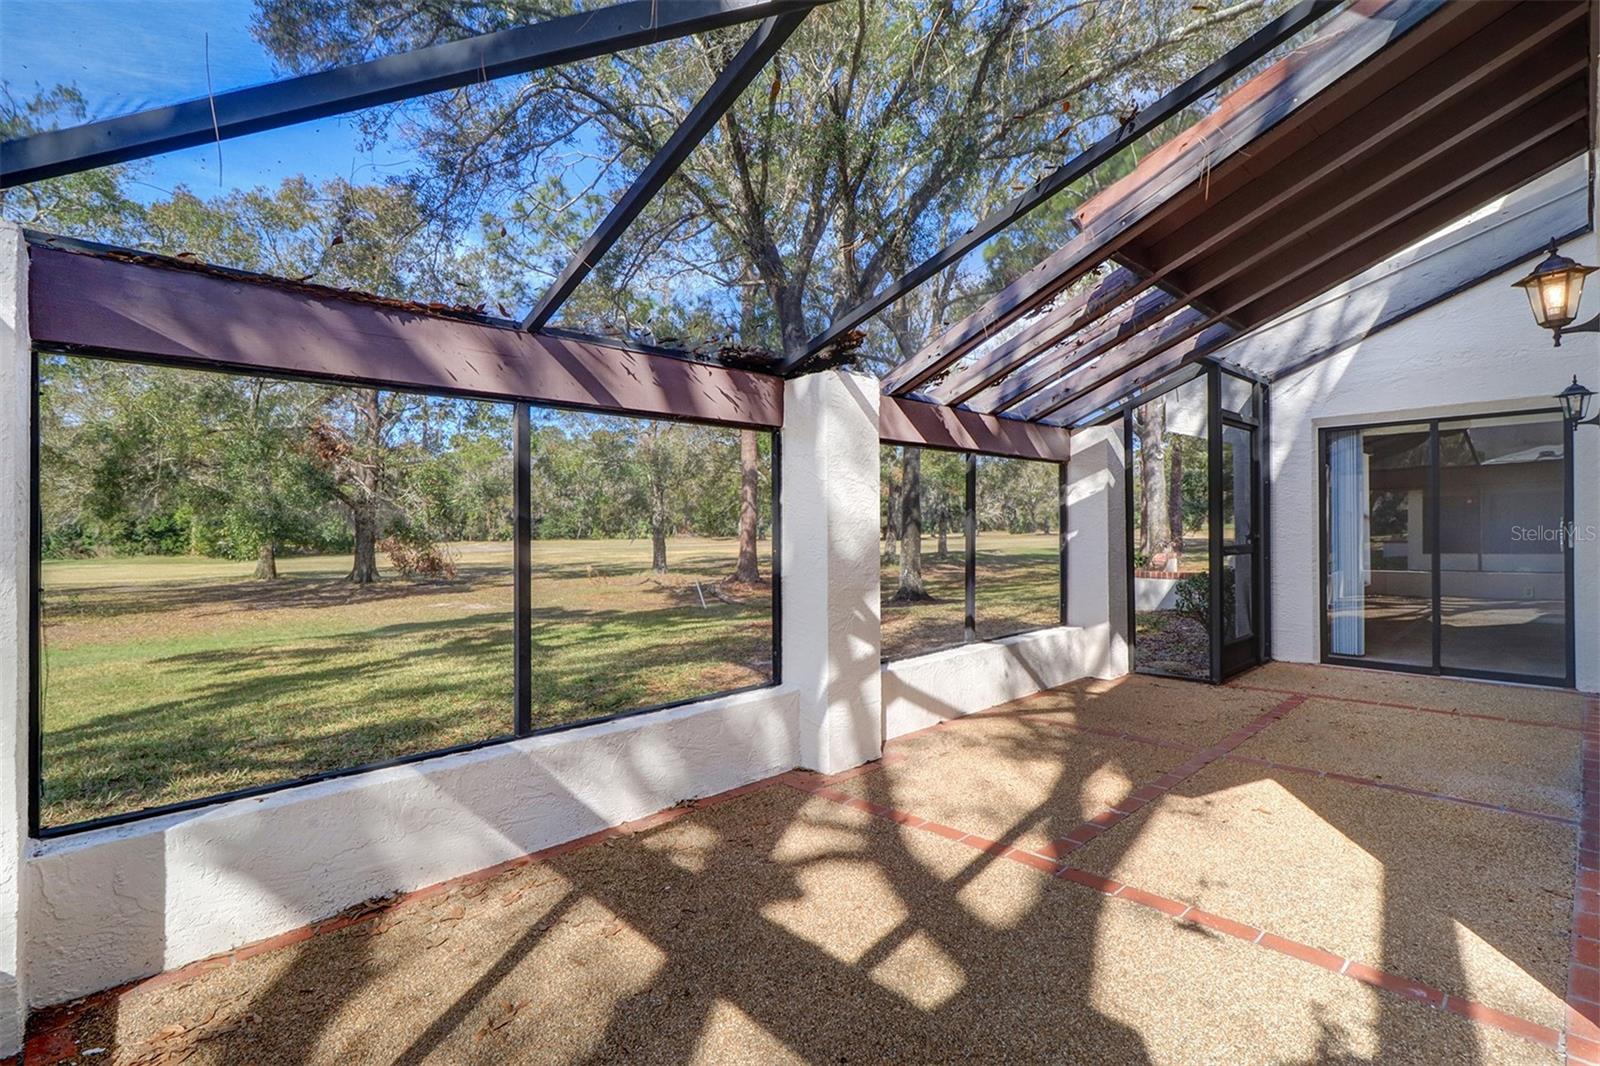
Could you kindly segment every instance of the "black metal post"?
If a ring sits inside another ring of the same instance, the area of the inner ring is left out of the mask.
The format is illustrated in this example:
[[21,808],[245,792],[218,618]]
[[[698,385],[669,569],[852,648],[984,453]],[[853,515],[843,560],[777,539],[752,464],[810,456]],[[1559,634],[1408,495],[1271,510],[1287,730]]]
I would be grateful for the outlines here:
[[1431,528],[1425,538],[1425,545],[1431,553],[1432,669],[1434,673],[1442,673],[1442,594],[1441,590],[1442,572],[1440,553],[1441,534],[1440,525],[1441,508],[1440,493],[1441,482],[1440,471],[1441,458],[1438,419],[1430,422],[1430,448],[1429,499],[1424,507],[1425,521]]
[[42,801],[42,680],[41,671],[42,649],[42,513],[40,497],[40,365],[41,355],[34,351],[30,371],[31,404],[29,497],[30,523],[30,541],[28,545],[30,574],[28,651],[29,689],[27,756],[28,815],[29,836],[40,836]]
[[1576,619],[1575,615],[1576,593],[1575,570],[1576,505],[1575,496],[1575,447],[1576,425],[1563,417],[1564,465],[1565,470],[1564,487],[1563,544],[1564,566],[1566,657],[1566,686],[1576,689]]
[[1209,614],[1210,644],[1210,681],[1217,684],[1222,678],[1224,560],[1222,528],[1222,463],[1221,370],[1214,363],[1206,366],[1207,384],[1208,474],[1208,544],[1210,597]]
[[514,677],[515,733],[521,737],[531,732],[533,719],[532,694],[532,659],[531,550],[532,530],[531,507],[531,433],[529,404],[517,402],[514,406],[514,538]]
[[781,432],[774,431],[770,434],[771,448],[771,605],[772,625],[771,680],[774,685],[782,682],[783,615],[782,611],[781,568],[782,493]]
[[965,543],[965,593],[964,642],[973,642],[976,638],[975,612],[976,600],[976,505],[977,483],[977,456],[973,453],[966,453],[966,464],[964,521]]
[[1135,508],[1133,477],[1133,408],[1130,404],[1122,413],[1124,451],[1125,557],[1126,611],[1127,619],[1128,671],[1133,672],[1136,666],[1136,595],[1134,538]]
[[1069,472],[1069,462],[1058,463],[1058,527],[1059,539],[1058,564],[1059,586],[1058,590],[1059,622],[1063,625],[1068,624],[1069,554],[1068,514]]
[[[1264,379],[1257,381],[1258,445],[1260,461],[1257,485],[1260,495],[1257,574],[1261,589],[1259,624],[1261,631],[1258,647],[1258,657],[1261,662],[1271,661],[1271,622],[1272,600],[1271,588],[1270,511],[1271,480],[1270,473],[1270,434],[1269,383]],[[1317,459],[1321,462],[1321,451]]]

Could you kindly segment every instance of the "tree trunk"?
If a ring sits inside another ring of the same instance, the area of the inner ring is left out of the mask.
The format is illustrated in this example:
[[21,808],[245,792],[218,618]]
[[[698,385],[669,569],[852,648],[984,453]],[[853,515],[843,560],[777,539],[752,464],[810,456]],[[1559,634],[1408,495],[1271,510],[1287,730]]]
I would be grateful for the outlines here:
[[350,509],[354,542],[353,566],[346,580],[359,585],[374,583],[379,579],[376,545],[378,534],[382,452],[384,437],[383,414],[379,390],[363,390],[357,401],[357,465],[353,478],[355,489],[353,501],[347,503]]
[[658,517],[652,519],[651,528],[652,550],[652,570],[657,573],[664,573],[668,571],[667,550],[666,538],[667,534],[665,522]]
[[278,576],[275,560],[275,547],[270,541],[263,543],[260,547],[253,577],[260,580],[276,580]]
[[1167,510],[1170,533],[1169,545],[1181,556],[1184,542],[1184,506],[1182,449],[1179,441],[1175,439],[1169,445],[1169,453],[1168,506]]
[[947,515],[941,510],[938,526],[937,560],[942,562],[948,559],[949,555],[948,540],[948,528]]
[[741,471],[740,508],[738,532],[738,559],[733,579],[737,583],[754,584],[760,581],[757,544],[758,528],[759,452],[756,431],[744,428],[740,433],[740,455]]
[[353,566],[346,580],[359,585],[370,584],[377,581],[379,576],[376,558],[376,519],[371,505],[365,503],[355,509],[353,515],[354,551]]
[[1153,561],[1155,556],[1169,550],[1171,543],[1168,519],[1168,485],[1165,461],[1167,450],[1165,438],[1165,412],[1161,399],[1145,406],[1140,416],[1141,444],[1140,475],[1143,498],[1141,548]]
[[924,587],[921,563],[921,544],[922,526],[920,480],[920,448],[906,447],[902,451],[901,542],[898,588],[892,602],[899,603],[925,601],[931,598]]

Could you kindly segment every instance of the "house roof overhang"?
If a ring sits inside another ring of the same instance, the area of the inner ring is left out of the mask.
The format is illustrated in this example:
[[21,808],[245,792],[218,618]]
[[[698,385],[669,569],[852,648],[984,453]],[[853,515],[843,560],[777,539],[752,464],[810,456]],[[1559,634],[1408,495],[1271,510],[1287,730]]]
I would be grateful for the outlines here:
[[1333,17],[1321,33],[1223,99],[1209,116],[1143,159],[1133,171],[1078,208],[1076,236],[885,377],[884,391],[1002,418],[1069,426],[1091,421],[1117,402],[1328,292],[1466,214],[1591,150],[1595,9],[1581,0],[1487,0],[1475,4],[1433,0],[1361,0]]

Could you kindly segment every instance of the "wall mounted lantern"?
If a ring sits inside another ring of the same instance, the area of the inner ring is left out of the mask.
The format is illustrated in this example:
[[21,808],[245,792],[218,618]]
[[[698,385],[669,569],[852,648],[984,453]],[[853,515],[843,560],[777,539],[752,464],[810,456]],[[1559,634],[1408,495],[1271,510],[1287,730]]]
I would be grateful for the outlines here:
[[1587,418],[1590,405],[1595,393],[1579,383],[1575,374],[1572,383],[1555,397],[1560,401],[1565,419],[1574,426],[1589,424],[1600,426],[1600,413],[1593,418]]
[[1582,265],[1560,253],[1553,237],[1547,250],[1547,257],[1534,268],[1530,274],[1513,284],[1526,292],[1537,324],[1553,331],[1554,346],[1560,347],[1563,332],[1600,332],[1600,315],[1578,326],[1569,325],[1576,319],[1586,276],[1598,269]]

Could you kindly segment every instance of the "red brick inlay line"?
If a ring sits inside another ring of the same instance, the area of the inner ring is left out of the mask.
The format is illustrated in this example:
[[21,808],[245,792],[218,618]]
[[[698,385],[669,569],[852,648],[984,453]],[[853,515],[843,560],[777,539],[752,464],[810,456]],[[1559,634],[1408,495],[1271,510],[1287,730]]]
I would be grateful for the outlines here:
[[1297,693],[1293,690],[1251,685],[1238,682],[1228,682],[1225,686],[1239,690],[1281,695],[1298,694],[1317,699],[1358,705],[1402,710],[1533,727],[1579,732],[1584,727],[1566,723],[1525,719],[1404,703],[1369,700],[1360,698],[1319,693]]
[[[905,826],[938,835],[979,852],[988,853],[1115,898],[1155,910],[1180,923],[1199,926],[1323,968],[1368,985],[1504,1031],[1554,1050],[1562,1045],[1562,1032],[1460,997],[1415,980],[1203,910],[1181,900],[1168,898],[1090,871],[1063,865],[1058,856],[1057,841],[1034,852],[1011,846],[892,807],[855,797],[836,789],[824,779],[797,773],[780,780],[789,787]],[[1574,1029],[1568,1028],[1569,1063],[1590,1066],[1589,1060],[1570,1058]],[[1063,855],[1081,844],[1058,852]]]
[[1230,754],[1224,757],[1228,761],[1257,765],[1279,771],[1311,776],[1418,797],[1447,802],[1570,826],[1580,825],[1577,818],[1547,813],[1404,786],[1380,780],[1246,756]]
[[[1571,826],[1579,825],[1577,818],[1535,811],[1400,785],[1376,779],[1284,763],[1234,753],[1230,750],[1223,756],[1224,760],[1256,765],[1284,772],[1302,774],[1419,797],[1453,803]],[[1036,721],[1070,731],[1132,742],[1165,749],[1194,753],[1206,750],[1164,739],[1136,733],[1061,721],[1044,713],[1019,715],[1023,720]],[[1254,734],[1242,730],[1236,735],[1240,744]],[[1317,698],[1308,693],[1293,693],[1308,699]],[[1142,805],[1141,801],[1126,813]],[[1152,797],[1140,797],[1146,802]]]
[[[817,776],[803,771],[789,771],[710,796],[686,801],[677,806],[406,893],[402,893],[358,904],[330,917],[180,967],[119,985],[71,1002],[36,1010],[30,1015],[22,1059],[28,1066],[54,1066],[80,1055],[71,1027],[76,1020],[89,1010],[132,994],[190,980],[208,972],[325,934],[376,919],[400,909],[497,876],[508,871],[561,856],[596,843],[647,831],[692,813],[783,784],[796,775],[811,784]],[[902,757],[897,755],[847,770],[825,780],[844,780],[874,771]],[[0,1066],[11,1066],[17,1059],[0,1059]]]
[[1581,743],[1581,809],[1573,901],[1573,922],[1565,1033],[1565,1050],[1569,1066],[1600,1066],[1600,698],[1587,700]]

